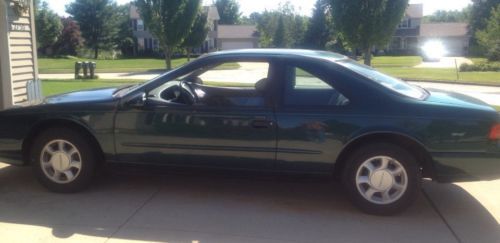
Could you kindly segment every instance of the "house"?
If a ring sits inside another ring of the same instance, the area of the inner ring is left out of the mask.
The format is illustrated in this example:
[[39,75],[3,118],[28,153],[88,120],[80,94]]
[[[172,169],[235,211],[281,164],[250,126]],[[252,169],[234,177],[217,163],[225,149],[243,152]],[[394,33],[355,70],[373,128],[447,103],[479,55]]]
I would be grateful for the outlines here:
[[219,30],[217,35],[218,49],[221,50],[242,49],[253,48],[257,48],[259,41],[259,35],[256,26],[252,25],[219,25]]
[[398,26],[392,38],[388,48],[390,52],[395,52],[403,54],[412,53],[416,52],[418,47],[418,41],[420,34],[420,27],[422,22],[423,14],[423,4],[410,4],[407,9],[403,18],[401,22]]
[[469,37],[466,23],[423,23],[423,4],[410,4],[406,10],[404,18],[398,26],[386,50],[390,54],[420,54],[420,47],[429,41],[438,41],[442,42],[447,51],[447,55],[454,56],[459,56],[468,55]]
[[420,43],[424,43],[431,40],[438,40],[442,42],[446,48],[447,55],[452,56],[462,56],[468,53],[469,40],[468,29],[468,23],[429,23],[421,25],[420,36]]
[[33,1],[23,0],[17,0],[15,5],[13,1],[0,1],[0,97],[0,109],[5,109],[23,103],[28,100],[27,83],[38,79],[36,46],[33,5]]
[[[130,10],[130,17],[131,25],[133,30],[133,34],[137,40],[137,44],[136,49],[138,53],[158,53],[160,50],[159,42],[147,29],[144,23],[136,6],[131,3]],[[210,29],[204,44],[200,47],[199,52],[203,53],[210,52],[216,50],[217,46],[217,39],[218,22],[220,18],[219,14],[215,6],[204,6],[203,9],[207,14],[207,21]]]

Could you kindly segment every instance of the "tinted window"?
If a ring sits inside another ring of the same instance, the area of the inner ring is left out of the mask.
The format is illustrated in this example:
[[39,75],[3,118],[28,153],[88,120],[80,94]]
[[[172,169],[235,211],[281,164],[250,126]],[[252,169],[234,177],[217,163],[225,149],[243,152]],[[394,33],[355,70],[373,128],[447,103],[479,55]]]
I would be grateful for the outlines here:
[[284,104],[290,106],[340,106],[347,105],[349,102],[347,98],[337,91],[334,87],[324,80],[302,68],[291,66],[287,68],[288,76],[287,84],[285,88],[284,100]]

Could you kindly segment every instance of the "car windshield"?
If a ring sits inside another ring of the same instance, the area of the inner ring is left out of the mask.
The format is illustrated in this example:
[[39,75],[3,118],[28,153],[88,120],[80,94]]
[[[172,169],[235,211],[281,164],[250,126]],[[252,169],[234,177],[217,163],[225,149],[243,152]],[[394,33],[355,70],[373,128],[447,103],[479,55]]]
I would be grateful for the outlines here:
[[424,99],[427,95],[424,89],[414,86],[404,81],[390,76],[382,73],[366,65],[360,64],[355,61],[349,60],[338,62],[338,63],[363,76],[385,87],[402,95],[413,98],[418,99]]

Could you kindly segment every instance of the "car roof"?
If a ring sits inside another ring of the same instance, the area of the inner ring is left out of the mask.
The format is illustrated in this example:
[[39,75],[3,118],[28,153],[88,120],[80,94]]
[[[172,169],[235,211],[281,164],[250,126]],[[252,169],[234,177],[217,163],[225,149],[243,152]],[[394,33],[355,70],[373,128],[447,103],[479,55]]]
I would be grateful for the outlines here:
[[246,56],[250,57],[261,56],[283,56],[288,57],[292,56],[307,57],[318,59],[322,59],[332,61],[334,62],[342,60],[349,59],[345,56],[337,53],[325,51],[310,50],[300,49],[270,49],[258,48],[256,49],[244,49],[234,50],[222,51],[211,53],[205,56],[221,57],[226,56]]

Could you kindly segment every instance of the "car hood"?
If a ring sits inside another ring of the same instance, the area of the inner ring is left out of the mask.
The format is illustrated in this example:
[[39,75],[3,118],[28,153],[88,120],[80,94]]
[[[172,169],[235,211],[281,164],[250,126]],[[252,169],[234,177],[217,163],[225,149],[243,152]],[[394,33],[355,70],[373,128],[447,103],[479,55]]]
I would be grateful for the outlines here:
[[114,94],[119,88],[113,87],[115,88],[101,88],[97,89],[85,90],[73,92],[52,96],[45,98],[43,103],[47,104],[68,103],[83,102],[104,101],[112,99]]
[[426,102],[441,104],[458,107],[467,108],[487,110],[495,110],[486,103],[478,99],[459,93],[447,91],[436,89],[429,89],[430,96],[426,100]]

